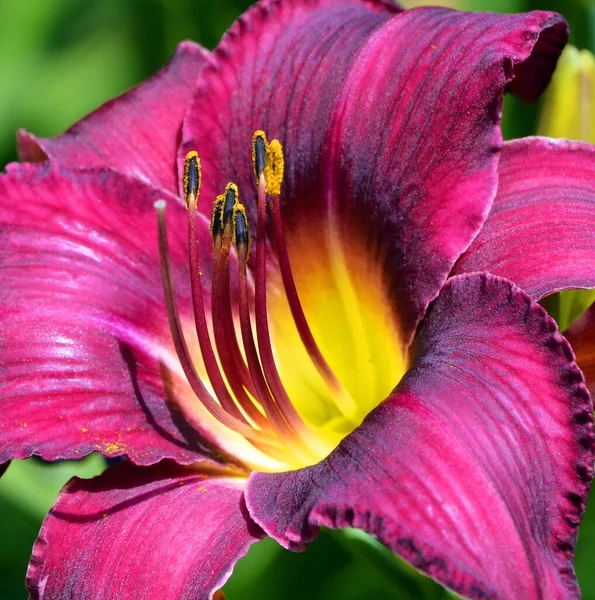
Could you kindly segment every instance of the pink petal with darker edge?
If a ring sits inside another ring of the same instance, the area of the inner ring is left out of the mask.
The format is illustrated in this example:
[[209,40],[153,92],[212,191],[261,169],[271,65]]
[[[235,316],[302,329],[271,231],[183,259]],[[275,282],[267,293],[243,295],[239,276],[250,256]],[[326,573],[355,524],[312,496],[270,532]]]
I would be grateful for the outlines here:
[[499,169],[498,192],[489,216],[477,237],[455,266],[453,273],[457,274],[483,270],[511,279],[536,300],[562,289],[595,287],[595,146],[586,143],[535,137],[504,143]]
[[206,600],[228,579],[237,560],[246,553],[250,545],[265,535],[251,520],[244,506],[242,494],[243,480],[203,473],[165,463],[151,468],[141,468],[126,464],[119,465],[91,480],[72,479],[65,487],[44,522],[34,547],[26,583],[33,600],[45,598],[92,598],[96,600],[169,599],[188,598]]
[[370,533],[421,570],[465,597],[502,599],[579,598],[573,567],[573,555],[578,525],[585,506],[593,470],[593,424],[591,400],[569,346],[545,311],[509,281],[484,274],[451,278],[432,307],[415,341],[413,366],[389,398],[325,460],[312,467],[286,474],[252,474],[245,492],[251,517],[284,546],[300,549],[315,536],[318,527],[358,527]]
[[74,125],[64,134],[54,138],[38,138],[27,132],[21,130],[17,136],[20,160],[36,162],[46,158],[57,159],[70,168],[107,167],[135,177],[175,194],[177,193],[176,155],[181,133],[182,120],[194,87],[198,71],[205,63],[209,54],[206,50],[192,42],[188,41],[179,44],[176,52],[169,63],[152,77],[119,97],[108,102]]
[[[0,373],[2,380],[0,399],[0,461],[37,455],[48,460],[79,458],[95,450],[109,456],[126,456],[138,464],[152,464],[166,457],[187,464],[215,454],[213,433],[199,423],[189,424],[181,407],[185,401],[194,401],[182,377],[169,332],[163,297],[158,251],[156,217],[153,202],[164,194],[133,179],[106,170],[70,172],[51,163],[40,165],[9,165],[9,173],[0,177]],[[168,210],[171,250],[183,321],[191,323],[189,276],[187,265],[186,211],[173,199]],[[207,222],[202,222],[203,248],[208,250],[203,266],[209,280],[211,242]]]
[[[430,301],[435,297],[458,256],[467,248],[488,214],[497,184],[497,152],[501,145],[499,122],[502,91],[515,77],[513,90],[531,100],[546,86],[568,34],[566,22],[555,13],[537,12],[521,15],[469,14],[431,7],[396,14],[386,4],[348,0],[321,0],[314,2],[261,2],[245,14],[223,39],[203,71],[183,128],[183,143],[179,159],[189,148],[200,151],[205,174],[204,185],[209,195],[219,194],[228,180],[237,182],[253,219],[255,186],[250,157],[250,140],[255,129],[262,129],[285,145],[286,175],[283,196],[287,228],[304,220],[324,228],[346,220],[367,234],[371,247],[387,251],[386,270],[396,307],[409,337]],[[534,69],[518,68],[527,58]]]

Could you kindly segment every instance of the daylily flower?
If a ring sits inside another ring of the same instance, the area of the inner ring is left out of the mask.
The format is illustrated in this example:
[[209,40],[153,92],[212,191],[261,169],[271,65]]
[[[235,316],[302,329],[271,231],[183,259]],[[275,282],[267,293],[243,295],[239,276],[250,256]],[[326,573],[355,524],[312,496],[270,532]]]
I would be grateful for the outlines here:
[[0,182],[2,236],[2,394],[0,462],[36,455],[48,460],[79,458],[93,451],[128,459],[91,481],[73,480],[65,488],[41,528],[26,579],[33,598],[208,598],[222,586],[247,548],[266,534],[293,551],[303,549],[321,527],[359,527],[442,584],[469,598],[571,598],[580,595],[573,570],[574,547],[593,472],[593,406],[569,344],[536,300],[557,290],[595,285],[595,150],[591,145],[534,138],[503,144],[498,122],[505,89],[530,102],[544,90],[569,33],[562,17],[549,11],[518,15],[470,14],[432,7],[406,11],[385,0],[264,0],[240,18],[211,55],[190,42],[182,44],[171,63],[148,82],[103,107],[54,140],[19,134],[22,164],[9,165]]

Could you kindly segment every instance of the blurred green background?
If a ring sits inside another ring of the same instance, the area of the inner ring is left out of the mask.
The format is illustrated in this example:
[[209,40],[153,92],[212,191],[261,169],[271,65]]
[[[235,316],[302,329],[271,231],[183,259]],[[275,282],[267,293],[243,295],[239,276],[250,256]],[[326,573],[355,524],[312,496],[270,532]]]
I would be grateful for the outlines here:
[[[212,49],[228,26],[252,2],[241,0],[0,0],[0,164],[16,159],[14,137],[17,128],[23,127],[41,136],[56,135],[92,109],[150,75],[167,61],[179,40],[192,39]],[[256,544],[238,564],[225,592],[228,600],[251,598],[267,599],[294,598],[361,600],[370,598],[411,600],[449,598],[448,593],[428,579],[419,575],[369,538],[355,531],[335,532],[323,531],[305,554],[291,554],[269,540]],[[74,474],[88,478],[106,467],[102,457],[92,456],[82,462],[46,465],[34,460],[13,463],[0,482],[0,600],[26,599],[24,578],[31,548],[41,523],[62,485]],[[595,51],[595,2],[588,0],[452,0],[438,3],[466,9],[512,12],[542,8],[561,11],[571,23],[573,45]],[[584,599],[595,599],[595,500],[591,505],[581,529],[576,564]],[[506,98],[503,127],[507,138],[534,134],[539,107],[522,105],[511,98]]]

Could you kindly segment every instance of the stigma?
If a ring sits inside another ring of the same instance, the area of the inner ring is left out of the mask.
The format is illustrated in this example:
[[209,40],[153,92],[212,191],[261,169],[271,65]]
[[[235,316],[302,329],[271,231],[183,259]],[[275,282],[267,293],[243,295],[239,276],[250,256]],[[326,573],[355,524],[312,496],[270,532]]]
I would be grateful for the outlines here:
[[335,447],[327,441],[318,428],[307,423],[297,410],[276,362],[269,324],[267,277],[269,262],[273,261],[278,270],[293,323],[302,345],[345,420],[349,420],[358,411],[354,400],[344,388],[324,357],[309,326],[295,282],[286,242],[280,200],[284,174],[283,148],[277,139],[268,142],[264,131],[256,131],[252,140],[252,158],[257,192],[252,200],[256,207],[255,232],[251,231],[251,224],[237,186],[232,181],[203,213],[211,214],[212,267],[210,314],[206,309],[206,296],[202,282],[203,272],[199,257],[205,256],[205,248],[200,248],[197,229],[201,172],[200,158],[195,150],[185,157],[182,186],[188,217],[189,255],[194,324],[204,370],[200,375],[188,345],[177,307],[168,248],[164,200],[156,203],[162,276],[168,320],[175,349],[187,380],[197,401],[225,428],[243,437],[254,448],[282,464],[294,467],[315,464]]

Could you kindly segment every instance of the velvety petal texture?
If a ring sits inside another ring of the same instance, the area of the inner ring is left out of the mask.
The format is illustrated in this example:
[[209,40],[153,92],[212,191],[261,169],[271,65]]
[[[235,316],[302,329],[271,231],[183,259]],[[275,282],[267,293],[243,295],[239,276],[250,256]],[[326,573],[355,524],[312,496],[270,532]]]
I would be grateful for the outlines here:
[[91,480],[72,479],[65,487],[44,522],[34,548],[27,576],[27,586],[34,600],[79,599],[110,600],[175,599],[207,600],[228,578],[237,560],[245,554],[251,544],[263,537],[263,533],[251,520],[244,506],[242,494],[244,479],[181,468],[165,463],[152,468],[141,468],[126,464],[119,465]]
[[220,193],[227,181],[237,182],[253,219],[255,190],[250,154],[250,140],[256,128],[280,139],[285,149],[286,175],[282,196],[287,230],[316,227],[340,229],[345,243],[358,238],[385,262],[386,273],[405,332],[410,338],[429,301],[435,297],[457,257],[466,249],[487,216],[497,185],[497,153],[502,143],[499,125],[502,92],[507,86],[523,98],[533,100],[546,85],[568,35],[566,23],[555,13],[537,12],[521,15],[469,14],[431,7],[401,12],[388,3],[357,0],[327,0],[284,2],[269,0],[252,7],[228,32],[204,69],[184,124],[182,153],[195,148],[203,160],[204,188],[210,196]]
[[577,363],[583,371],[586,379],[587,384],[592,394],[595,392],[595,303],[563,333],[570,343],[576,356]]
[[318,527],[358,527],[370,533],[421,570],[465,597],[533,600],[580,597],[572,566],[578,524],[586,503],[593,470],[593,424],[591,400],[569,346],[545,311],[509,281],[483,274],[451,278],[432,307],[415,341],[412,367],[389,399],[377,408],[327,459],[312,467],[290,473],[251,475],[245,492],[250,514],[270,535],[289,548],[300,549],[315,536]]
[[563,289],[595,287],[595,146],[586,143],[535,137],[508,142],[504,145],[500,162],[498,192],[488,219],[475,240],[456,265],[454,273],[462,273],[485,270],[511,279],[536,299]]
[[[48,460],[79,458],[95,450],[109,457],[124,455],[139,464],[151,464],[167,457],[184,464],[215,455],[210,443],[217,440],[209,421],[191,421],[199,407],[189,392],[173,347],[163,300],[154,201],[164,195],[134,179],[107,171],[71,172],[49,162],[42,165],[12,165],[0,179],[0,371],[2,386],[0,393],[0,461],[37,455]],[[168,212],[172,261],[183,322],[191,323],[187,261],[186,212],[174,199]],[[211,248],[210,237],[203,247]],[[204,235],[210,234],[203,222]]]
[[206,61],[208,54],[206,50],[192,42],[187,41],[179,44],[175,54],[169,63],[152,77],[119,97],[108,102],[56,138],[40,139],[25,131],[20,131],[18,135],[18,147],[21,160],[36,162],[48,158],[57,159],[72,168],[108,167],[139,178],[156,186],[175,193],[177,189],[176,155],[181,133],[181,123],[195,83],[197,72]]

